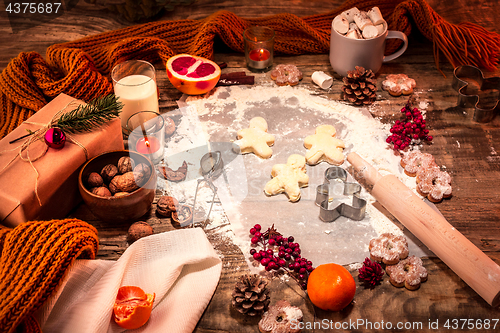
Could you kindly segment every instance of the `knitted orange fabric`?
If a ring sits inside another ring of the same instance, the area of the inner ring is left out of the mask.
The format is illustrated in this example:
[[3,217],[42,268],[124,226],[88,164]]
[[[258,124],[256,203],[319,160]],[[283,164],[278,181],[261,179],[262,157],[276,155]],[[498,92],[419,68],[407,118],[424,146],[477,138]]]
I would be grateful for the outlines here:
[[32,315],[55,290],[62,280],[68,268],[77,257],[94,259],[98,249],[97,229],[87,223],[77,219],[64,219],[66,220],[33,221],[22,224],[13,229],[0,226],[0,245],[2,249],[0,261],[0,332],[13,333],[18,326],[24,332],[42,332]]
[[[243,52],[244,46],[242,34],[244,29],[252,25],[270,26],[276,31],[275,52],[283,54],[328,53],[332,19],[341,12],[354,6],[364,11],[378,5],[391,30],[399,30],[409,35],[411,31],[411,18],[421,32],[435,44],[436,60],[440,49],[454,66],[461,64],[470,64],[491,69],[495,69],[500,52],[500,35],[487,31],[476,25],[469,23],[454,25],[445,21],[423,0],[348,0],[337,9],[325,13],[301,18],[287,13],[258,18],[243,19],[228,11],[221,11],[202,19],[152,22],[103,33],[71,42],[53,45],[47,49],[46,61],[38,54],[31,52],[21,54],[10,62],[0,76],[0,139],[59,94],[63,93],[86,101],[112,92],[112,86],[106,77],[114,65],[122,61],[135,58],[153,62],[161,61],[166,62],[168,58],[177,53],[185,53],[212,58],[214,41],[217,36],[234,51]],[[389,40],[387,51],[394,51],[401,41]]]

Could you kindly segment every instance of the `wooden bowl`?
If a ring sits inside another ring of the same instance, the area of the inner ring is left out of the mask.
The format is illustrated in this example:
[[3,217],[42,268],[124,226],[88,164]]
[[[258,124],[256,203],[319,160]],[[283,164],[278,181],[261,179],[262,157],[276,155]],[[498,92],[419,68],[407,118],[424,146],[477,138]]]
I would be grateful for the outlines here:
[[[155,196],[156,180],[156,176],[154,164],[145,156],[135,152],[126,150],[120,150],[103,153],[89,160],[82,168],[79,174],[78,183],[80,193],[84,201],[93,214],[100,219],[104,221],[115,222],[124,222],[137,220],[149,211]],[[128,194],[117,197],[104,197],[93,194],[86,186],[86,181],[90,172],[95,172],[99,173],[103,167],[109,164],[117,165],[119,159],[124,156],[129,156],[134,161],[136,166],[140,163],[144,163],[150,167],[151,171],[144,184],[136,190]]]

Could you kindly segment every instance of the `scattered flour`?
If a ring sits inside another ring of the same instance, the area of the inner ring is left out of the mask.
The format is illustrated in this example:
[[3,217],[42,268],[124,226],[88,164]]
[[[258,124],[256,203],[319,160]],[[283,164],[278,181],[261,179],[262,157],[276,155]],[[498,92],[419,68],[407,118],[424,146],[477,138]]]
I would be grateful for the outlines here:
[[[337,136],[346,143],[345,155],[354,151],[371,164],[383,175],[393,174],[412,190],[416,191],[415,179],[405,175],[400,165],[400,157],[393,152],[385,142],[390,126],[372,117],[366,109],[352,107],[326,98],[312,95],[310,91],[299,86],[293,87],[288,86],[280,87],[273,85],[260,85],[252,87],[240,86],[219,87],[209,94],[202,96],[190,96],[184,101],[180,101],[179,106],[189,105],[189,108],[181,108],[187,115],[183,114],[182,121],[176,132],[179,137],[192,137],[212,142],[231,142],[236,139],[235,134],[239,129],[247,127],[249,120],[255,116],[262,116],[270,123],[269,132],[275,135],[276,139],[271,160],[262,160],[255,156],[244,155],[246,170],[238,173],[246,173],[248,189],[247,197],[256,201],[243,204],[242,200],[237,200],[230,206],[223,204],[224,211],[230,219],[233,235],[230,227],[224,226],[229,236],[241,249],[247,255],[251,247],[248,235],[248,227],[260,219],[254,209],[262,198],[276,204],[275,211],[265,211],[266,219],[294,217],[296,221],[291,230],[282,230],[283,224],[278,230],[285,234],[306,234],[310,228],[320,229],[320,235],[311,242],[316,242],[317,252],[307,254],[312,259],[318,255],[317,265],[324,261],[345,264],[362,261],[366,256],[369,238],[385,232],[391,232],[399,235],[403,234],[401,226],[394,222],[383,212],[377,208],[375,199],[363,188],[361,195],[367,202],[366,219],[355,224],[361,231],[342,242],[334,239],[336,235],[349,233],[351,228],[346,222],[322,223],[317,217],[317,207],[309,204],[312,214],[296,214],[300,207],[315,197],[315,185],[302,190],[302,202],[298,205],[289,203],[280,196],[266,198],[262,193],[262,185],[270,176],[270,169],[274,163],[281,163],[291,153],[306,153],[302,143],[306,135],[314,134],[314,128],[327,122],[333,124],[337,130]],[[158,184],[167,193],[173,193],[186,202],[192,202],[196,183],[196,176],[190,181],[186,182],[176,188],[170,184]],[[197,193],[203,209],[207,211],[213,192],[206,186]],[[324,237],[331,241],[340,243],[333,253],[322,256],[321,242]],[[308,167],[308,173],[312,179],[321,179],[323,171],[329,166],[322,162],[322,167]],[[227,224],[226,219],[212,211],[210,226],[215,227]],[[187,149],[185,140],[171,138],[173,148]],[[349,169],[349,163],[345,161],[342,167]],[[287,212],[278,211],[280,207],[286,207]],[[301,241],[301,248],[305,251],[306,247]],[[195,109],[199,120],[192,114]]]

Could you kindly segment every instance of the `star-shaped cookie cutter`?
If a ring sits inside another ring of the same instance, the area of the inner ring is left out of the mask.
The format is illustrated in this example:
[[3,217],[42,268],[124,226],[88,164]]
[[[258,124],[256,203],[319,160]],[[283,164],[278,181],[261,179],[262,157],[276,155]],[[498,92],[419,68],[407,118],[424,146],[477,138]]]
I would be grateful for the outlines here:
[[460,78],[468,78],[476,81],[480,85],[480,90],[495,89],[500,91],[500,77],[484,78],[483,73],[479,68],[469,65],[462,65],[464,66],[459,66],[454,69],[453,76],[452,88],[458,92],[458,106],[464,108],[474,107],[475,112],[474,113],[473,120],[477,122],[484,123],[492,121],[495,117],[498,110],[500,110],[500,96],[498,97],[492,108],[485,108],[480,106],[480,99],[479,95],[467,94],[466,90],[469,83]]
[[[347,182],[347,173],[342,167],[330,167],[325,172],[325,183],[317,187],[316,201],[315,202],[320,208],[319,218],[325,222],[334,222],[338,217],[343,216],[358,221],[363,219],[365,215],[366,207],[367,202],[359,197],[361,187],[358,183]],[[341,203],[335,201],[335,196],[340,197],[353,196],[352,205]]]

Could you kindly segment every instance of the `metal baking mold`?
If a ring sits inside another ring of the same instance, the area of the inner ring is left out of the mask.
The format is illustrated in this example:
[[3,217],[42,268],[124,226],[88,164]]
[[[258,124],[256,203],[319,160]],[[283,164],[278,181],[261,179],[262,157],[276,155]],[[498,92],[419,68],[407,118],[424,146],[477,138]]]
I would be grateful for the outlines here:
[[[340,167],[330,167],[325,172],[325,183],[317,187],[316,201],[315,202],[320,208],[319,218],[325,222],[334,222],[338,217],[343,216],[358,221],[363,219],[365,215],[366,207],[367,202],[359,197],[361,187],[358,183],[347,182],[347,171]],[[352,205],[335,202],[334,197],[335,192],[341,192],[339,196],[353,196]]]
[[469,84],[468,82],[461,79],[459,77],[472,79],[477,81],[480,87],[480,90],[495,89],[500,91],[500,77],[484,78],[483,73],[479,68],[469,65],[462,65],[464,66],[459,66],[454,69],[453,76],[452,88],[458,92],[458,106],[464,108],[469,108],[474,107],[474,113],[473,120],[477,122],[484,123],[492,121],[495,117],[498,110],[500,110],[500,93],[499,97],[494,104],[492,108],[484,108],[480,106],[480,97],[476,95],[467,94],[466,91]]

